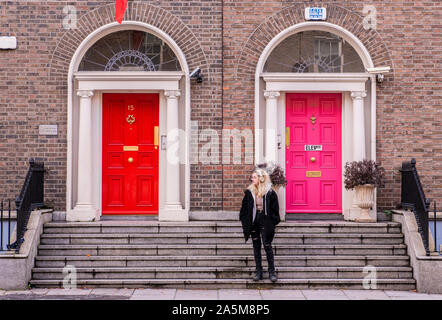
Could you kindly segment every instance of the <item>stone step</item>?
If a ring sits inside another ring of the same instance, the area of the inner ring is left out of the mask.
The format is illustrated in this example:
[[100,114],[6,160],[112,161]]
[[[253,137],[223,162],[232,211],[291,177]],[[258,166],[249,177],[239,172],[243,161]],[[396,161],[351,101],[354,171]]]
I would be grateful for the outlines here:
[[[85,234],[100,233],[117,233],[122,234],[145,233],[172,233],[176,234],[183,233],[201,233],[205,234],[222,233],[242,233],[242,228],[239,221],[225,222],[189,222],[185,223],[173,222],[143,221],[102,221],[98,222],[51,222],[44,225],[44,234],[53,233]],[[394,234],[401,233],[401,224],[393,222],[377,223],[334,222],[281,222],[277,227],[277,233],[305,234],[318,233],[339,233],[350,234],[354,233],[359,234],[363,233],[390,234]]]
[[[229,245],[219,244],[195,245],[197,244],[181,245],[177,244],[173,245],[73,245],[39,245],[38,250],[38,255],[68,256],[69,255],[111,256],[144,255],[183,255],[187,256],[200,255],[249,255],[252,249],[251,243],[239,245],[233,244]],[[278,245],[273,246],[275,255],[407,255],[407,248],[405,244],[395,245],[348,245]]]
[[[252,255],[244,256],[89,256],[37,256],[35,263],[36,268],[50,268],[63,267],[70,265],[77,267],[254,267],[255,263]],[[410,267],[409,256],[275,256],[275,265],[283,267],[362,267],[366,266],[385,267]],[[267,265],[264,251],[263,253],[263,266]]]
[[[80,268],[81,267],[255,267],[254,257],[250,255],[248,256],[152,256],[62,256],[37,256],[35,262],[35,266],[39,268],[50,268],[63,267],[70,265]],[[367,266],[386,267],[406,267],[410,266],[410,260],[408,256],[275,256],[275,262],[277,266],[288,267],[332,267],[336,266],[343,267],[363,267]],[[263,265],[267,265],[266,259],[263,259]],[[262,256],[265,257],[264,251]]]
[[[77,280],[77,287],[98,288],[166,288],[189,289],[288,289],[364,289],[364,283],[359,279],[280,279],[275,283],[272,283],[267,277],[262,281],[255,282],[250,279],[127,279]],[[396,290],[407,291],[416,289],[416,281],[413,279],[378,279],[376,282],[376,289],[383,290]],[[31,287],[42,288],[63,288],[63,280],[30,280]]]
[[[242,233],[191,234],[111,234],[54,234],[43,234],[41,237],[41,244],[46,245],[54,245],[58,244],[62,245],[105,244],[240,244],[244,243],[244,238]],[[403,244],[404,240],[402,234],[302,234],[294,234],[276,233],[273,244]]]
[[[218,267],[223,266],[238,267],[255,266],[253,256],[193,256],[189,257],[183,256],[94,256],[87,257],[81,256],[70,256],[66,257],[52,256],[38,256],[36,259],[36,267],[63,267],[67,265],[72,265],[78,267],[129,267],[182,266],[213,266]],[[320,256],[276,256],[275,261],[278,266],[364,266],[368,265],[379,266],[409,266],[409,258],[405,256]],[[266,264],[265,258],[263,263]]]
[[[255,267],[125,267],[123,268],[76,268],[76,274],[77,280],[96,279],[171,279],[177,278],[196,279],[249,279],[253,276]],[[364,268],[358,267],[277,267],[278,278],[283,279],[289,279],[293,278],[304,279],[363,279],[367,276],[368,271],[364,272]],[[408,279],[412,278],[412,268],[408,267],[376,267],[376,279]],[[67,274],[63,272],[63,268],[34,268],[32,271],[32,278],[36,280],[55,279],[64,279]]]

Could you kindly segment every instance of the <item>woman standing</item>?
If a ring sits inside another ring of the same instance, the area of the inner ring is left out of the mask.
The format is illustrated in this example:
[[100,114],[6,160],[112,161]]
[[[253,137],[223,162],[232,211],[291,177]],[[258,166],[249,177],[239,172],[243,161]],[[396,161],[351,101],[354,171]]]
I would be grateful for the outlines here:
[[277,282],[277,277],[275,271],[273,250],[271,243],[274,237],[275,227],[280,221],[278,198],[276,193],[272,188],[269,175],[265,170],[257,169],[252,174],[251,180],[252,182],[244,192],[245,194],[242,202],[242,206],[240,212],[240,217],[246,242],[251,235],[252,239],[256,269],[253,279],[255,281],[262,280],[263,276],[261,249],[261,243],[263,243],[267,258],[269,277],[272,282]]

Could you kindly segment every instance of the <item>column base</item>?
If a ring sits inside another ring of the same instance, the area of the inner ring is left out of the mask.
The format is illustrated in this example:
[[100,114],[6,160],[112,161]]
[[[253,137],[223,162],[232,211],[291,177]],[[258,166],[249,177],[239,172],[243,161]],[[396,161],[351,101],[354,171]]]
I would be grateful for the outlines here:
[[67,212],[66,215],[66,221],[71,222],[88,222],[100,220],[96,217],[98,217],[98,210],[97,210],[90,205],[77,205],[74,209]]
[[178,205],[166,205],[163,209],[159,210],[158,221],[168,221],[185,222],[189,221],[189,211],[185,209],[182,208],[181,204],[176,204]]
[[375,223],[376,221],[377,220],[370,217],[370,218],[361,217],[363,218],[357,218],[356,217],[355,222],[368,223]]
[[346,211],[344,215],[344,220],[347,221],[355,221],[361,214],[361,209],[356,207],[357,208],[353,207],[347,210]]
[[362,213],[362,209],[360,208],[354,207],[347,210],[345,216],[344,214],[344,219],[347,221],[361,222],[362,223],[364,222],[368,223],[372,222],[373,223],[377,222],[377,219],[373,217],[375,215],[374,214],[373,210],[369,210],[369,216],[363,216]]

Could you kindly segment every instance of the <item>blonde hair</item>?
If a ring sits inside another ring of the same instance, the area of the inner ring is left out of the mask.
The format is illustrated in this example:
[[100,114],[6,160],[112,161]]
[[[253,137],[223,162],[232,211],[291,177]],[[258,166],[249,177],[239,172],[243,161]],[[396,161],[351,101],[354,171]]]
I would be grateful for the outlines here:
[[265,170],[259,169],[257,169],[251,174],[256,173],[258,176],[258,186],[255,186],[252,182],[248,187],[248,188],[255,196],[262,197],[266,192],[267,187],[270,182],[270,178],[268,174]]

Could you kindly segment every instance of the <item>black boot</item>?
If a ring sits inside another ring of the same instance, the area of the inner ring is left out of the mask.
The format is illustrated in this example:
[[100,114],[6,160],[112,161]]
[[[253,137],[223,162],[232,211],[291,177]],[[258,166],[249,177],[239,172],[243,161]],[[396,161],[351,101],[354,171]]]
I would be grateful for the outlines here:
[[277,281],[277,277],[275,271],[274,260],[274,256],[271,244],[266,244],[268,245],[264,245],[264,246],[266,253],[268,264],[269,278],[272,282],[276,282]]
[[261,269],[256,269],[255,272],[255,274],[253,278],[253,281],[258,281],[263,279],[263,270]]
[[272,282],[276,282],[277,281],[277,277],[274,268],[273,270],[269,270],[269,278]]

